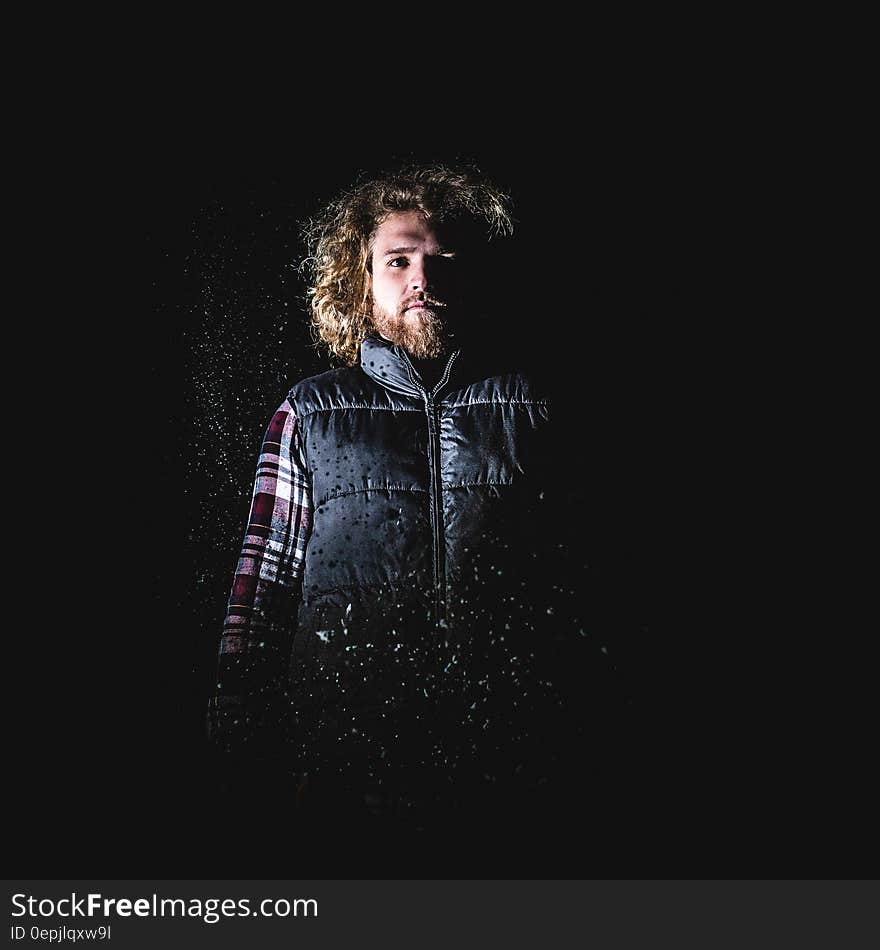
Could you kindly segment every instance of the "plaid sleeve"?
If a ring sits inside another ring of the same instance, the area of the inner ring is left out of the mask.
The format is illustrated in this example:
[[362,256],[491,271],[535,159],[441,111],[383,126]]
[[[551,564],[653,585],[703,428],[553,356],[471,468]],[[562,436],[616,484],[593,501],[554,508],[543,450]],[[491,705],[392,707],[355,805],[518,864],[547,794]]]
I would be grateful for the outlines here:
[[248,523],[231,591],[221,637],[218,677],[218,695],[255,694],[280,683],[286,664],[300,598],[305,551],[311,528],[311,492],[298,424],[292,407],[286,399],[272,417],[265,435],[258,463]]

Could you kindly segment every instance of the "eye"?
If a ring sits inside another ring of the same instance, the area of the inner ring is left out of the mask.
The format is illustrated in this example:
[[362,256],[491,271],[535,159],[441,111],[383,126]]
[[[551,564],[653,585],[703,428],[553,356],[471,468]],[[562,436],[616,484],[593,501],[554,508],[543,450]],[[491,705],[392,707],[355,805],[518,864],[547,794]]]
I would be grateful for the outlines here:
[[404,267],[408,265],[408,258],[404,257],[398,257],[393,259],[388,262],[387,266],[392,267]]

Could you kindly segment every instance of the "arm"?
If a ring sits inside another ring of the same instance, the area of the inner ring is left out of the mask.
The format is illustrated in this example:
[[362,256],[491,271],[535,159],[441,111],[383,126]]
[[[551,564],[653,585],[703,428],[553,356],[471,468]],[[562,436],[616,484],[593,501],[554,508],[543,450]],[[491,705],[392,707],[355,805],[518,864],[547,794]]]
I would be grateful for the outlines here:
[[270,419],[258,462],[247,528],[229,599],[220,644],[216,693],[211,701],[208,719],[209,734],[221,747],[229,748],[246,743],[259,745],[278,740],[283,733],[285,714],[285,683],[291,640],[299,604],[306,545],[311,531],[311,491],[296,418],[287,399]]

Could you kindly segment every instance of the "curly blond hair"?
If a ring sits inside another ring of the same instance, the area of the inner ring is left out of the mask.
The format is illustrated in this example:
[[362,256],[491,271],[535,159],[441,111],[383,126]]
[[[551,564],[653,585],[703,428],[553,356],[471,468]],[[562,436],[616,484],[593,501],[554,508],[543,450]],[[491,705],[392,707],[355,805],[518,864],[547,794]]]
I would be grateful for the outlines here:
[[440,165],[412,166],[358,184],[338,197],[319,214],[307,222],[303,230],[309,254],[301,263],[308,280],[307,296],[313,337],[330,351],[331,356],[348,365],[356,364],[361,343],[373,328],[370,265],[373,238],[378,227],[390,213],[416,210],[436,221],[467,219],[480,226],[487,239],[512,234],[513,228],[508,196],[482,177],[476,168],[453,168]]

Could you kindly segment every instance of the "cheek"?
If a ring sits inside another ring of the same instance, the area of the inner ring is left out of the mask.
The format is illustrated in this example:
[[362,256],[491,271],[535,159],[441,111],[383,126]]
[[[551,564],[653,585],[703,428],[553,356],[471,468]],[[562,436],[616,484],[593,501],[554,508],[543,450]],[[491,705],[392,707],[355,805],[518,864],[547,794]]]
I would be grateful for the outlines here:
[[396,303],[399,297],[401,282],[398,278],[400,272],[394,271],[390,273],[384,272],[374,276],[372,283],[373,295],[375,300],[381,304],[386,305],[392,302]]

